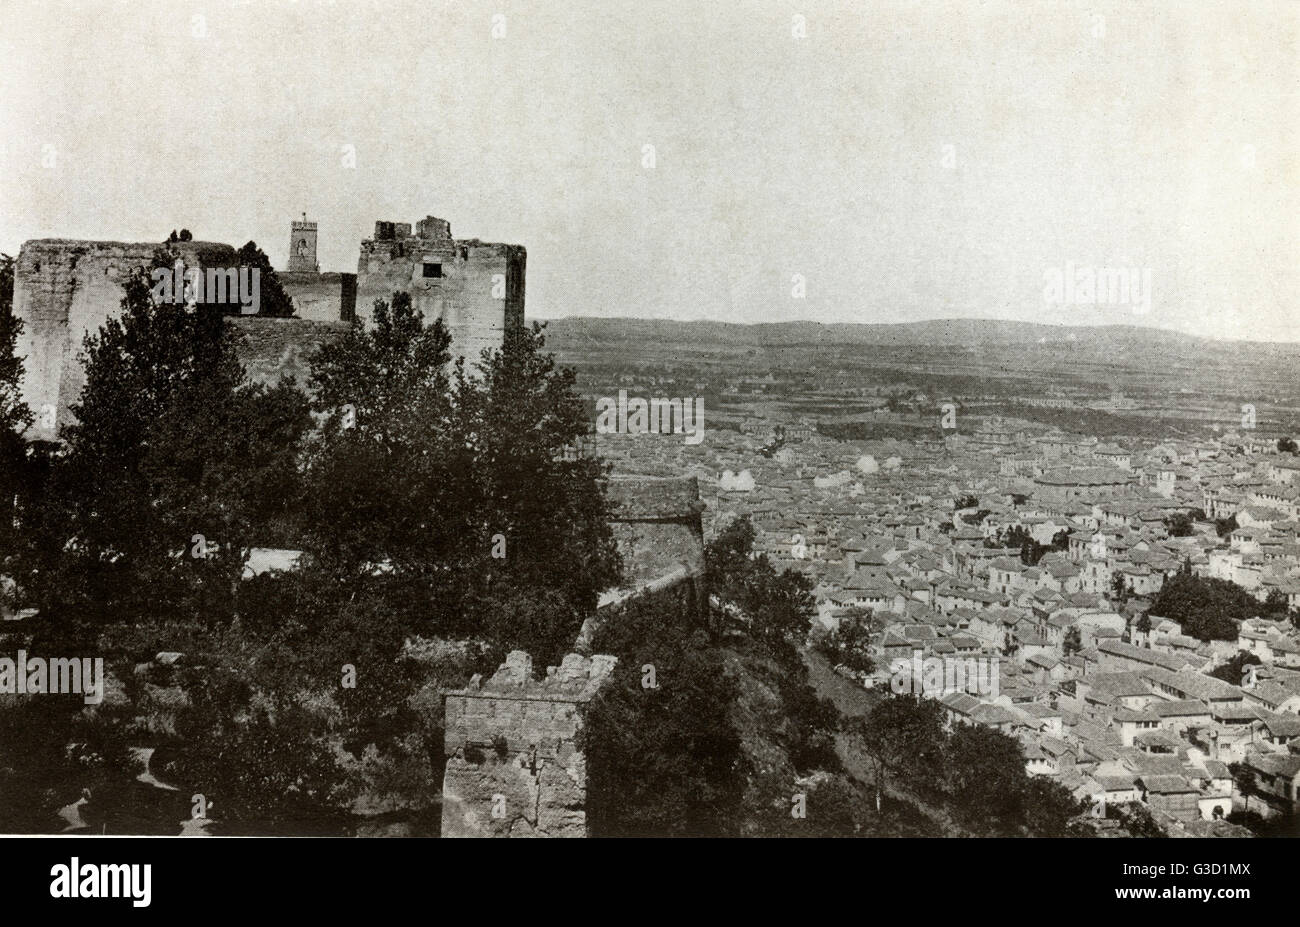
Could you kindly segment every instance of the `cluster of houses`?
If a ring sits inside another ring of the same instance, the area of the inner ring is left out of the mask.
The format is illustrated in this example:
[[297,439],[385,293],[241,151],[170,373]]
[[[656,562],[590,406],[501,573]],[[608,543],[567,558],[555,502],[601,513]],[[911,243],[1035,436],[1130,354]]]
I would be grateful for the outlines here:
[[[1237,640],[1203,642],[1185,634],[1176,621],[1147,613],[1151,599],[1179,569],[1233,581],[1263,601],[1280,593],[1294,610],[1300,601],[1300,457],[1274,451],[1274,443],[1228,434],[1214,440],[1114,443],[993,417],[960,437],[941,431],[917,440],[837,441],[807,430],[768,457],[762,430],[713,430],[699,448],[668,442],[610,442],[599,451],[619,466],[697,475],[708,506],[705,531],[744,515],[756,525],[757,547],[779,566],[803,571],[815,584],[819,620],[827,629],[869,611],[876,672],[861,682],[887,686],[892,666],[908,660],[998,660],[997,691],[939,691],[951,721],[989,725],[1021,740],[1030,774],[1051,776],[1095,804],[1142,800],[1168,829],[1203,827],[1245,807],[1266,816],[1300,812],[1300,634],[1292,621],[1246,621]],[[1228,683],[1209,674],[1243,650],[1259,659],[1247,678]]]

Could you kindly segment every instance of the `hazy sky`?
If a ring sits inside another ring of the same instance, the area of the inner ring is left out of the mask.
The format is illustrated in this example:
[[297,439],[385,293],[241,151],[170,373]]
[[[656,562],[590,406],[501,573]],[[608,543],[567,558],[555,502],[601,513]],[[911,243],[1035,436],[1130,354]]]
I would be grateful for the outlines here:
[[[0,1],[0,249],[14,255],[24,239],[47,237],[161,241],[173,227],[237,246],[252,237],[283,267],[291,220],[304,211],[319,222],[321,269],[356,271],[358,244],[378,219],[414,222],[428,213],[449,219],[454,235],[526,245],[528,316],[599,314],[741,321],[899,321],[964,315],[1064,323],[1138,322],[1219,337],[1300,340],[1300,50],[1300,2],[943,2],[668,0],[214,0]],[[1152,301],[1127,305],[1065,305],[1045,299],[1045,282],[1065,267],[1150,270]]]

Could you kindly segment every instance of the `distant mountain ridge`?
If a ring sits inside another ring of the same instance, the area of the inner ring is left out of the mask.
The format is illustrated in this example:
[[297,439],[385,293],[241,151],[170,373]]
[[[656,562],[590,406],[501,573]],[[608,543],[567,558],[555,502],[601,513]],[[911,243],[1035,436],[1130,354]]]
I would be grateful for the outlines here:
[[1222,344],[1214,340],[1169,330],[1130,325],[1084,326],[1075,327],[1028,322],[982,319],[952,319],[899,323],[823,323],[804,321],[746,324],[724,322],[575,316],[546,320],[548,335],[566,344],[603,343],[650,339],[663,343],[679,342],[763,346],[802,345],[822,343],[891,346],[950,346],[1085,343],[1121,343],[1133,347],[1148,345],[1167,348],[1174,342],[1190,347]]

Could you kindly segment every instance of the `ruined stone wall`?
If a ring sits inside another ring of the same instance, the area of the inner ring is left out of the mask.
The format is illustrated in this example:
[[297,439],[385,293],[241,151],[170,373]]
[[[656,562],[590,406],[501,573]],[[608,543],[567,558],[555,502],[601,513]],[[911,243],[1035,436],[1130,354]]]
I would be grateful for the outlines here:
[[316,322],[328,322],[349,321],[355,316],[356,300],[356,275],[348,273],[280,272],[277,276],[286,294],[292,297],[295,317]]
[[[23,243],[15,269],[14,314],[25,323],[16,350],[26,363],[22,397],[36,417],[32,436],[49,441],[57,435],[57,425],[69,420],[68,407],[79,399],[85,376],[78,359],[86,333],[97,331],[107,319],[119,315],[123,281],[138,268],[147,267],[160,243],[95,242],[60,239],[42,239]],[[171,244],[189,267],[233,266],[237,261],[236,251],[226,244],[190,241]]]
[[593,697],[611,673],[617,659],[604,655],[586,657],[569,653],[558,667],[549,667],[545,679],[533,680],[531,659],[526,652],[514,651],[487,682],[474,677],[467,689],[445,692],[445,768],[443,788],[442,835],[446,837],[475,836],[586,836],[586,761],[576,742],[582,726],[581,707]]
[[[158,244],[55,240],[28,241],[21,249],[15,273],[14,312],[25,323],[16,349],[25,362],[23,397],[35,415],[34,436],[49,441],[57,436],[57,427],[70,419],[70,405],[79,400],[85,373],[78,359],[85,336],[119,315],[123,283],[133,271],[149,266]],[[273,383],[291,374],[304,386],[309,372],[308,359],[321,345],[344,334],[349,326],[339,320],[339,307],[353,291],[355,279],[351,274],[287,275],[314,278],[291,295],[307,294],[304,304],[313,315],[329,315],[329,319],[281,319],[234,316],[226,320],[238,333],[238,353],[253,382]],[[230,246],[201,242],[172,243],[188,267],[233,266],[238,256]]]
[[[410,223],[379,223],[383,237],[363,242],[358,274],[283,272],[278,276],[294,303],[297,320],[257,320],[241,356],[254,380],[270,382],[289,372],[305,383],[306,359],[323,338],[335,336],[330,326],[353,319],[358,311],[368,320],[375,298],[391,299],[393,291],[408,291],[426,319],[444,318],[453,338],[453,354],[476,361],[484,348],[500,346],[506,328],[523,325],[526,252],[521,246],[452,240],[447,222],[429,217],[419,223],[420,236],[412,237]],[[16,349],[25,362],[23,397],[36,419],[30,436],[48,441],[57,437],[59,426],[70,420],[70,406],[79,400],[85,377],[78,359],[85,336],[119,314],[123,283],[134,270],[148,266],[161,243],[100,242],[44,238],[23,244],[15,267],[14,314],[25,323]],[[189,268],[228,267],[238,264],[237,250],[223,243],[171,242]],[[442,277],[426,278],[422,272],[424,262],[441,263]],[[494,278],[499,275],[504,290],[494,296]]]
[[601,600],[601,609],[615,605],[642,590],[680,585],[702,617],[707,605],[707,586],[701,513],[704,507],[699,495],[698,482],[694,477],[661,478],[638,476],[614,476],[609,481],[607,491],[612,511],[609,521],[624,564],[624,583],[619,589],[606,591]]
[[243,316],[231,316],[225,321],[236,331],[236,352],[252,382],[273,385],[284,377],[293,376],[299,387],[306,388],[310,370],[310,357],[323,345],[341,338],[351,327],[345,322],[321,322],[304,319]]
[[[428,320],[443,318],[452,336],[452,356],[477,361],[483,348],[500,347],[506,328],[523,326],[526,252],[523,246],[452,239],[448,223],[430,216],[418,223],[419,231],[428,237],[411,236],[407,223],[377,223],[376,238],[362,241],[358,264],[356,305],[359,318],[370,320],[375,299],[391,300],[394,292],[410,292],[414,307]],[[424,264],[440,264],[441,277],[424,276]]]

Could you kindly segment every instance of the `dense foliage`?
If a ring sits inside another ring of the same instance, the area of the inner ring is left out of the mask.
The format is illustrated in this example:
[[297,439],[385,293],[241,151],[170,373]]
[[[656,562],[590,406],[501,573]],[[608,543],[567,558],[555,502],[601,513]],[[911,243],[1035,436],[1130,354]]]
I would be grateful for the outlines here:
[[1022,746],[1015,739],[988,727],[958,724],[946,729],[943,707],[934,700],[895,695],[883,700],[853,727],[871,762],[878,799],[887,791],[903,791],[945,809],[966,832],[984,836],[1073,836],[1085,833],[1077,819],[1085,811],[1087,803],[1075,799],[1059,783],[1027,774]]
[[1200,640],[1236,640],[1239,622],[1263,614],[1261,603],[1245,589],[1227,580],[1198,576],[1185,568],[1167,579],[1159,593],[1151,601],[1149,614],[1171,619],[1181,624],[1184,633]]
[[[14,524],[18,513],[14,507],[15,499],[24,492],[26,472],[28,468],[26,444],[23,435],[32,422],[32,413],[22,401],[20,388],[24,366],[15,349],[23,323],[12,312],[14,284],[14,261],[8,254],[0,254],[0,567],[9,558],[19,536]],[[0,592],[0,605],[3,605],[3,592]]]
[[815,623],[810,636],[810,644],[814,650],[822,654],[834,666],[842,666],[857,673],[870,674],[875,668],[875,661],[872,655],[872,636],[878,630],[870,609],[855,609],[828,629],[819,622]]
[[1016,525],[999,531],[995,539],[985,546],[1018,549],[1021,562],[1028,566],[1037,566],[1044,556],[1049,553],[1067,551],[1069,547],[1069,531],[1064,529],[1055,533],[1049,544],[1042,544],[1035,539],[1030,531],[1020,526]]
[[[586,735],[589,775],[588,812],[594,834],[609,835],[765,834],[848,835],[859,831],[861,799],[851,781],[841,775],[834,745],[839,712],[813,692],[798,647],[807,633],[814,606],[805,577],[791,571],[777,573],[766,557],[753,555],[753,527],[746,518],[731,525],[706,548],[710,580],[718,599],[716,611],[705,625],[671,593],[635,600],[597,632],[593,648],[620,657],[614,676],[588,708]],[[793,817],[792,800],[800,801],[805,817]],[[798,785],[800,776],[814,775],[816,785]]]
[[[40,728],[55,746],[33,751],[20,735],[0,743],[0,795],[16,797],[0,809],[15,829],[50,829],[55,809],[77,800],[78,786],[91,788],[90,810],[133,782],[140,769],[126,747],[156,747],[151,770],[210,800],[220,828],[227,833],[337,833],[361,796],[416,804],[432,802],[442,747],[437,689],[493,667],[507,649],[526,648],[543,667],[568,650],[600,590],[616,583],[622,570],[607,519],[603,465],[562,454],[587,428],[570,371],[556,368],[539,330],[511,332],[471,370],[451,362],[443,323],[425,323],[404,293],[376,304],[374,320],[312,358],[313,400],[291,379],[271,388],[249,384],[220,305],[154,303],[149,267],[126,281],[121,314],[85,339],[86,382],[59,453],[50,457],[22,510],[25,544],[4,551],[18,601],[40,609],[29,651],[103,655],[115,682],[106,704],[91,713],[76,699],[52,699],[3,715],[7,731],[33,710],[54,714]],[[299,549],[298,569],[249,578],[245,565],[253,547]],[[20,367],[0,365],[0,404]],[[105,744],[90,752],[65,749],[64,737]],[[154,662],[162,650],[184,653],[178,669]],[[6,431],[19,441],[24,412],[17,409]],[[176,253],[162,248],[152,267],[172,267]],[[0,333],[12,341],[7,310]]]

